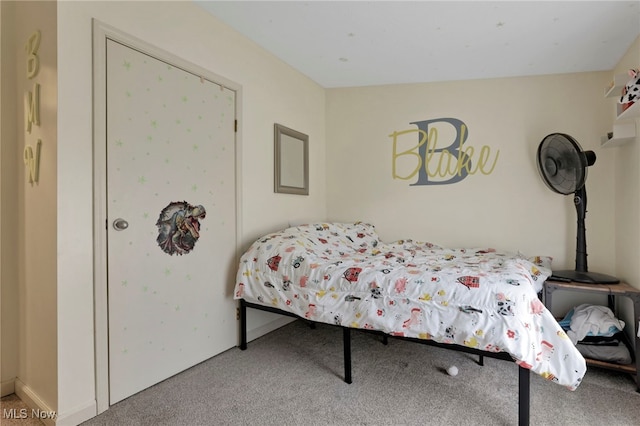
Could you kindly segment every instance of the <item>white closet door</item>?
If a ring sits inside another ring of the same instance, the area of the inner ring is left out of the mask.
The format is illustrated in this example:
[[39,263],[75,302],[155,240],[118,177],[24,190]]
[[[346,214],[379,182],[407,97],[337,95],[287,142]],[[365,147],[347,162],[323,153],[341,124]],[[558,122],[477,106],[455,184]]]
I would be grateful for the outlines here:
[[235,92],[192,73],[111,40],[107,40],[107,188],[109,379],[110,405],[236,345],[237,330],[232,292],[235,268],[236,227],[235,148]]

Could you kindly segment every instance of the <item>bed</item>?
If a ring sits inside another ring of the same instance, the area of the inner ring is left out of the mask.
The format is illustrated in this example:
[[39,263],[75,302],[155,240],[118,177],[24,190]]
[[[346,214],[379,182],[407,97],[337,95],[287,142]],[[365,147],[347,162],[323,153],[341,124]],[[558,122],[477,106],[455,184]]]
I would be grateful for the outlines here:
[[410,239],[387,243],[380,240],[372,224],[358,223],[321,223],[296,226],[266,235],[253,243],[240,259],[234,296],[241,301],[241,350],[246,348],[246,311],[248,307],[294,316],[313,323],[318,322],[343,327],[346,382],[351,383],[350,334],[352,330],[362,330],[463,351],[480,355],[480,363],[487,356],[516,362],[519,367],[519,424],[528,424],[529,404],[529,370],[572,391],[578,387],[586,371],[586,361],[538,297],[545,279],[551,274],[550,258],[540,257],[529,258],[521,254],[500,252],[490,248],[470,248],[452,249]]

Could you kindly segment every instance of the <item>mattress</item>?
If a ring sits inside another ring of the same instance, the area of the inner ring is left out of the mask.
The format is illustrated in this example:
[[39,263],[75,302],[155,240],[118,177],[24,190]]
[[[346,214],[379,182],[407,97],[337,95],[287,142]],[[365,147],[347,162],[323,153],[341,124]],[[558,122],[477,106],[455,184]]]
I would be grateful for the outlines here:
[[578,387],[586,371],[586,361],[538,297],[545,279],[551,274],[549,257],[528,257],[519,253],[501,252],[491,248],[445,248],[432,243],[414,241],[409,239],[386,243],[380,240],[373,225],[362,223],[319,223],[288,228],[259,238],[240,258],[234,298],[283,310],[309,320],[358,329],[378,330],[389,335],[433,340],[440,343],[461,345],[488,352],[506,352],[520,365],[553,382],[573,390]]

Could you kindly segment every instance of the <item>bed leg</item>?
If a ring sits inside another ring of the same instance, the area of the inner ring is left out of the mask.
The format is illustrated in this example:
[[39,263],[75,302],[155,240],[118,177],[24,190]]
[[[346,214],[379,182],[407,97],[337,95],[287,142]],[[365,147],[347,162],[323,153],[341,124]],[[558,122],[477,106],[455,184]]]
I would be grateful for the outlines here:
[[478,364],[481,366],[484,366],[484,355],[479,355],[479,360]]
[[530,406],[530,370],[523,367],[519,365],[519,399],[518,403],[519,407],[519,426],[529,426]]
[[344,381],[348,384],[352,384],[351,357],[351,338],[350,329],[347,327],[343,327],[343,337],[344,359],[344,366],[345,374]]
[[240,305],[238,313],[239,313],[240,329],[240,344],[239,348],[242,350],[247,350],[247,332],[246,309],[246,304],[244,299],[240,299]]

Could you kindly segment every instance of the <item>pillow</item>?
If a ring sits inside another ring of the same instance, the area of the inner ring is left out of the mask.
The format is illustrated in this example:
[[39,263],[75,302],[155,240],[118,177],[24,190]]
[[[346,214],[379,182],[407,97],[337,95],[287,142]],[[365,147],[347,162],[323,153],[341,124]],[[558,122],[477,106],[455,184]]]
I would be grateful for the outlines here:
[[376,232],[374,226],[370,224],[362,222],[349,223],[327,222],[322,223],[308,224],[288,229],[284,232],[291,234],[302,234],[311,241],[315,243],[326,244],[329,249],[341,252],[356,252],[363,253],[373,249],[380,243],[379,237]]

